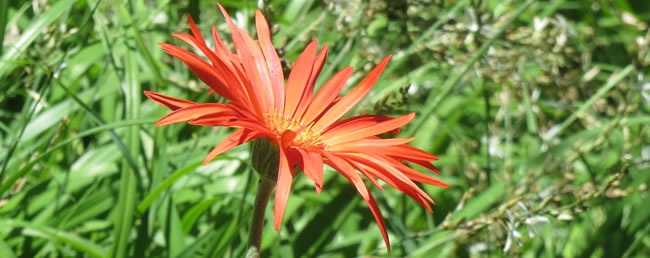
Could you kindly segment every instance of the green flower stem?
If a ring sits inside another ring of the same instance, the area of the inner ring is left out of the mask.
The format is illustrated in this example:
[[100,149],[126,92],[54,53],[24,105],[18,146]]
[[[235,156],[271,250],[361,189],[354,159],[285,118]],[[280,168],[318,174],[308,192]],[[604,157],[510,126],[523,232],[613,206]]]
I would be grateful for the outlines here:
[[260,177],[254,205],[248,243],[248,250],[246,254],[246,258],[256,258],[260,257],[260,249],[264,224],[265,211],[276,182],[264,177]]
[[279,155],[279,151],[277,146],[264,137],[260,139],[256,139],[253,145],[251,161],[253,167],[260,176],[260,178],[253,210],[251,226],[249,234],[248,249],[246,255],[247,258],[259,258],[264,222],[265,212],[271,193],[275,187],[278,171]]

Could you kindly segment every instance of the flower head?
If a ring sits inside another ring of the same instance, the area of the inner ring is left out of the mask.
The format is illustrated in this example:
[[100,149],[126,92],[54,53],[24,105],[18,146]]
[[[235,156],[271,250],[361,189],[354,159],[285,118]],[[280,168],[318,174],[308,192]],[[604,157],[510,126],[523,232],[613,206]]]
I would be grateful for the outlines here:
[[219,6],[229,26],[236,53],[231,52],[221,39],[214,26],[212,32],[215,48],[209,48],[193,21],[189,19],[192,34],[172,34],[205,55],[209,62],[179,47],[164,43],[158,44],[168,53],[184,62],[195,75],[210,87],[211,91],[227,99],[228,103],[197,103],[152,92],[145,91],[146,96],[173,111],[159,120],[155,125],[159,126],[182,122],[203,126],[222,126],[240,128],[220,143],[206,156],[204,165],[215,157],[232,148],[257,138],[265,138],[279,148],[279,164],[274,209],[274,224],[277,231],[280,225],[293,179],[296,175],[294,164],[315,184],[316,190],[320,193],[323,182],[323,163],[331,166],[351,182],[371,209],[388,247],[388,238],[382,216],[374,199],[362,179],[362,175],[379,188],[383,190],[377,178],[410,196],[430,211],[433,201],[414,181],[442,187],[449,187],[444,182],[412,169],[405,162],[416,164],[438,174],[437,169],[430,163],[438,157],[406,144],[415,138],[401,138],[381,139],[377,135],[389,132],[395,133],[414,118],[414,113],[395,118],[386,116],[365,115],[339,120],[349,111],[368,93],[380,76],[391,56],[386,57],[354,88],[346,96],[338,96],[352,72],[352,67],[346,67],[331,77],[314,95],[314,85],[327,56],[327,45],[317,52],[317,41],[311,42],[300,55],[285,81],[280,60],[271,42],[269,27],[262,13],[258,10],[255,17],[259,44],[249,34],[235,26],[224,8]]

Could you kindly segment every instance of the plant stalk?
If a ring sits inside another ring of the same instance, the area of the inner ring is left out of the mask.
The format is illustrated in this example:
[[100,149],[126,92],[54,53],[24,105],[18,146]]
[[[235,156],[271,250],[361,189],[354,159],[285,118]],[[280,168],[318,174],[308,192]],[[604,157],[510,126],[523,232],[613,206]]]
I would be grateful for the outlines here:
[[266,208],[272,192],[275,186],[275,182],[265,177],[261,176],[260,178],[258,187],[254,204],[252,218],[250,232],[249,231],[248,249],[246,253],[246,258],[260,258],[260,250],[264,225],[264,220]]

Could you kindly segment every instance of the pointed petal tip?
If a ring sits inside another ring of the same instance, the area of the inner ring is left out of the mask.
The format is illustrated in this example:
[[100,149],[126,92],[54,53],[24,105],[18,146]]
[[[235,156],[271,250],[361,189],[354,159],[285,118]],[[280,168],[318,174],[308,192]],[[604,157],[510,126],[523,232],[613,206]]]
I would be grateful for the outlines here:
[[171,55],[173,52],[174,47],[176,47],[177,46],[168,43],[160,42],[156,44],[162,48],[165,52]]
[[322,190],[322,186],[320,185],[315,185],[316,191],[318,195],[320,195]]
[[279,231],[279,228],[281,223],[279,222],[276,221],[278,220],[274,220],[274,227],[275,231]]
[[217,3],[218,6],[225,18],[226,16],[227,18],[228,19],[230,18],[224,7],[219,3]]
[[204,160],[202,164],[204,166],[210,163],[212,159],[212,156],[211,158],[209,154]]
[[406,115],[412,119],[415,117],[416,113],[417,112],[411,112],[408,114]]
[[[281,205],[277,203],[278,202],[277,198],[276,198],[276,203],[274,203],[274,227],[276,231],[278,231],[282,222],[283,215],[284,211],[284,207],[283,207],[279,209],[277,205]],[[277,197],[277,192],[276,193],[276,197]]]
[[313,40],[304,48],[306,49],[310,47],[314,47],[317,48],[318,44],[318,40]]

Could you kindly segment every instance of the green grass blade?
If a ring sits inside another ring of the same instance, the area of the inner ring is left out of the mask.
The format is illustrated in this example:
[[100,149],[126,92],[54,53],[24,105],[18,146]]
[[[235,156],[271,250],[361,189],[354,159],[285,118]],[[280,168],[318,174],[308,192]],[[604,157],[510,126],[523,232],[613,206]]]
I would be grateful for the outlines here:
[[[113,130],[109,129],[108,132],[112,139],[124,156],[127,162],[131,167],[132,170],[137,171],[137,164],[134,157],[131,152],[117,134]],[[55,79],[54,80],[65,92],[69,96],[79,105],[94,119],[96,123],[100,125],[104,125],[105,123],[98,115],[94,113],[90,107],[59,80]]]
[[2,56],[3,50],[3,46],[5,30],[8,18],[8,5],[9,1],[0,1],[0,56]]
[[522,94],[524,102],[524,104],[526,108],[526,118],[528,131],[533,134],[536,134],[538,130],[537,128],[537,124],[536,120],[534,116],[533,110],[529,96],[530,94],[527,83],[522,83]]
[[17,256],[13,251],[9,245],[3,240],[0,240],[0,253],[2,253],[7,258],[16,258]]
[[77,250],[94,257],[105,257],[106,251],[101,246],[88,240],[71,233],[60,231],[60,230],[15,219],[0,219],[0,225],[3,229],[18,228],[22,228],[33,231],[34,235],[53,241],[57,241],[65,243]]
[[[115,230],[113,238],[112,255],[119,258],[131,256],[127,252],[130,241],[130,234],[133,227],[133,215],[135,210],[136,196],[136,185],[138,185],[138,179],[139,170],[130,165],[128,159],[125,158],[122,168],[120,187],[119,200],[115,225]],[[136,119],[139,117],[141,89],[138,79],[138,69],[134,54],[127,52],[125,59],[126,79],[125,95],[126,99],[126,119]],[[136,155],[138,154],[140,147],[138,128],[133,126],[127,129],[126,136],[126,142],[129,152]]]
[[13,175],[0,186],[0,195],[7,191],[18,179],[26,175],[37,162],[42,160],[63,147],[87,136],[92,135],[106,131],[126,127],[140,125],[151,124],[158,120],[156,119],[142,119],[138,120],[128,120],[102,125],[77,134],[68,138],[32,159],[27,163],[24,166],[19,172]]

